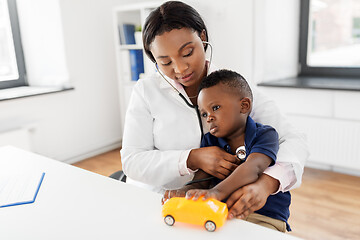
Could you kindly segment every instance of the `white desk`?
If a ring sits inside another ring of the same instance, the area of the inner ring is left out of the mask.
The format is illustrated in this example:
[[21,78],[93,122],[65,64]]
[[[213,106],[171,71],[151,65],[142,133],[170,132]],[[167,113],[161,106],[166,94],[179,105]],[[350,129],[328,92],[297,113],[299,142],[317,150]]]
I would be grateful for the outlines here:
[[49,240],[59,239],[63,240],[68,239],[164,239],[170,240],[179,239],[183,240],[198,239],[260,239],[264,240],[273,239],[297,239],[289,235],[271,230],[240,220],[227,221],[224,226],[212,233],[208,232],[202,227],[177,223],[172,227],[166,226],[161,215],[161,195],[142,189],[60,162],[12,147],[0,147],[0,169],[6,169],[10,172],[18,172],[24,169],[28,171],[40,170],[47,172],[35,202],[36,203],[2,208],[0,208],[0,239],[4,240],[21,239],[43,239]]

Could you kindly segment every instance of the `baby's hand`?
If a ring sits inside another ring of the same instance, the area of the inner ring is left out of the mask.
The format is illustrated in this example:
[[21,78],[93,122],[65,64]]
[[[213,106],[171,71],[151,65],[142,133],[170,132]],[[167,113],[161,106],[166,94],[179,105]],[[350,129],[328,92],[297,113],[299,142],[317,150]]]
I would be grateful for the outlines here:
[[187,199],[191,199],[195,201],[199,199],[199,197],[203,196],[203,200],[210,199],[208,198],[213,198],[220,201],[221,200],[220,194],[217,190],[213,189],[205,189],[207,190],[201,189],[192,189],[186,192],[186,197]]
[[162,201],[162,205],[163,204],[169,199],[173,197],[185,197],[186,191],[182,189],[179,189],[175,190],[166,190],[163,197],[161,201]]

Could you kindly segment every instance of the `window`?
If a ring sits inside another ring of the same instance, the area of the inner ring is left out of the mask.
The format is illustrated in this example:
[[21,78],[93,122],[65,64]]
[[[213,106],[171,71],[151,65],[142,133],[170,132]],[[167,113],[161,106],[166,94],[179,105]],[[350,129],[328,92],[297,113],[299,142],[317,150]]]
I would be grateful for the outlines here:
[[26,80],[24,59],[21,44],[20,34],[15,0],[0,0],[0,89],[22,86],[27,85]]
[[352,35],[354,42],[359,43],[360,43],[360,17],[355,17],[353,18]]
[[301,0],[300,45],[300,76],[335,76],[360,77],[360,0]]

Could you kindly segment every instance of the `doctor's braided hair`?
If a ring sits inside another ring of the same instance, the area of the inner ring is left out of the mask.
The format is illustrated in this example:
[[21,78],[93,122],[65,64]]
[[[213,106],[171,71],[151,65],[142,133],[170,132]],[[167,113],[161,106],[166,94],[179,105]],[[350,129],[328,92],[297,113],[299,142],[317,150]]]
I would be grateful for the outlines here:
[[[150,44],[154,41],[155,37],[164,33],[169,32],[174,29],[187,28],[197,32],[199,37],[203,31],[205,31],[206,41],[208,41],[208,36],[207,29],[203,20],[198,12],[192,7],[182,2],[178,1],[167,1],[157,8],[150,13],[145,22],[142,34],[144,51],[150,59],[154,64],[156,61],[150,50]],[[207,44],[205,44],[204,49],[207,50]]]
[[253,100],[253,96],[252,91],[249,85],[243,76],[236,72],[230,70],[224,69],[223,69],[211,73],[203,79],[199,87],[199,93],[202,89],[207,88],[209,88],[218,84],[221,83],[228,87],[231,90],[235,92],[235,94],[239,94],[239,96],[243,97],[247,97]]

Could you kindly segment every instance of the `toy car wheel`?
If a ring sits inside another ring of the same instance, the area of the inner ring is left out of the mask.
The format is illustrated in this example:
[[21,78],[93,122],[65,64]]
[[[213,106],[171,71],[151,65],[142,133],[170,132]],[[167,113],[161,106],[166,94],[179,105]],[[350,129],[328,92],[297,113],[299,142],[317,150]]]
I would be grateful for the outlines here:
[[216,224],[212,221],[207,221],[205,224],[205,229],[210,232],[214,232],[216,229]]
[[171,215],[167,215],[164,219],[164,221],[167,225],[172,226],[174,225],[175,221],[173,217]]

